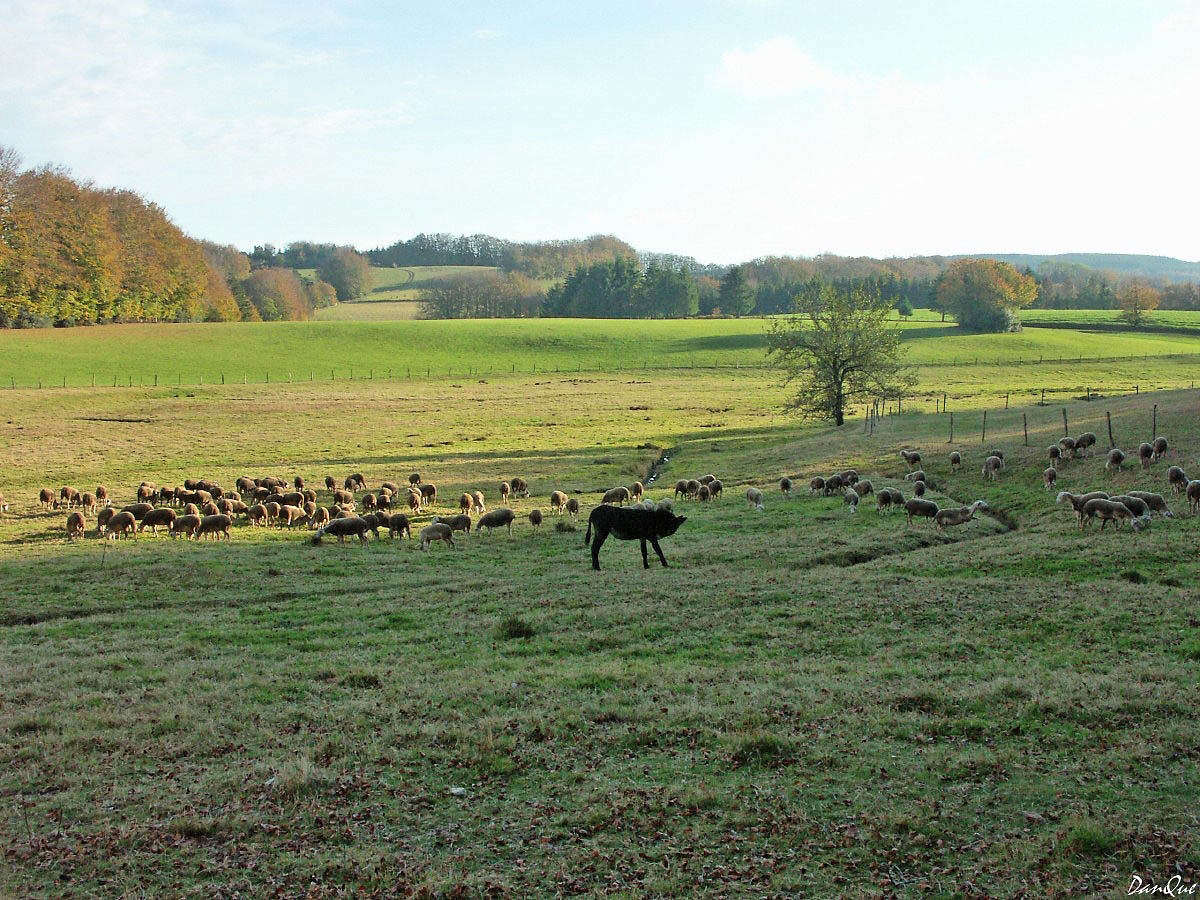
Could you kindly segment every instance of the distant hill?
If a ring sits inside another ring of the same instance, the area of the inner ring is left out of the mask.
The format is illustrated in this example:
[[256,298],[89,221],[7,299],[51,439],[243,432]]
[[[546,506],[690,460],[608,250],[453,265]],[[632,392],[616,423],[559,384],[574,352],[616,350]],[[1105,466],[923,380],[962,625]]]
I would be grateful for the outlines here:
[[1082,265],[1090,268],[1109,271],[1124,275],[1154,279],[1164,279],[1171,282],[1200,281],[1200,263],[1163,256],[1131,254],[1075,253],[1041,255],[1029,254],[981,253],[977,254],[961,254],[951,258],[974,257],[987,257],[1006,262],[1018,267],[1028,267],[1037,270],[1047,263],[1064,263]]

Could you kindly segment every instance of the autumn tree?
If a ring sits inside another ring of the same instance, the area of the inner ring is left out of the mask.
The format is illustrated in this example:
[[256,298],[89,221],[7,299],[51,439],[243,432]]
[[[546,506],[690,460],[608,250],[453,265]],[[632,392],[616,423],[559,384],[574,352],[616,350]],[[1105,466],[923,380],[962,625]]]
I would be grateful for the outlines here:
[[938,306],[955,317],[960,326],[974,331],[993,332],[1012,330],[1019,322],[1017,315],[1018,309],[1031,305],[1037,298],[1037,284],[1033,278],[1019,272],[1010,264],[986,258],[954,260],[939,277],[936,290]]
[[351,301],[363,296],[368,288],[370,273],[370,263],[366,257],[347,247],[342,247],[333,252],[318,270],[319,277],[333,286],[339,301]]
[[774,364],[783,370],[786,383],[795,387],[784,408],[807,418],[829,420],[839,427],[844,423],[846,409],[858,399],[900,396],[915,383],[915,374],[903,364],[900,329],[887,321],[893,307],[890,300],[860,288],[842,289],[823,283],[818,290],[797,297],[796,315],[774,320],[768,335],[768,351]]
[[1148,317],[1149,312],[1159,307],[1162,297],[1160,292],[1149,284],[1139,281],[1131,281],[1121,287],[1117,295],[1118,302],[1122,310],[1121,318],[1134,327],[1144,324]]

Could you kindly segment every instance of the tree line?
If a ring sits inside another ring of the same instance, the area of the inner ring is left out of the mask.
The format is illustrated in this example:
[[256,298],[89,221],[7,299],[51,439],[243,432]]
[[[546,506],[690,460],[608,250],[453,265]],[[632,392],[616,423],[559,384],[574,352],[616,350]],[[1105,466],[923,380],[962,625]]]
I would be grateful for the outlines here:
[[398,241],[387,247],[370,250],[365,253],[372,265],[387,267],[426,266],[487,266],[523,274],[534,279],[544,280],[565,278],[574,269],[592,262],[636,254],[630,244],[610,235],[596,235],[581,239],[516,242],[485,235],[419,234],[411,239]]

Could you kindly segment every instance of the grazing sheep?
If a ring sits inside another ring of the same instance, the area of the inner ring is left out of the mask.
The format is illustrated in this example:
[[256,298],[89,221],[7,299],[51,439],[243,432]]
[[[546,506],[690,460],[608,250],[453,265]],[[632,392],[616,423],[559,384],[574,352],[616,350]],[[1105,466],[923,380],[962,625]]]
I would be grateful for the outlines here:
[[539,529],[543,521],[543,517],[540,509],[534,509],[530,511],[528,518],[533,528]]
[[410,490],[408,493],[408,504],[411,512],[415,514],[421,511],[422,505],[422,499],[419,491],[414,491]]
[[246,476],[241,476],[235,480],[235,485],[238,492],[243,494],[252,492],[257,485],[255,484],[254,480]]
[[643,483],[639,481],[635,481],[629,488],[631,499],[635,502],[640,501],[644,495],[644,487]]
[[389,516],[387,520],[389,539],[394,538],[398,533],[402,537],[406,535],[410,540],[412,539],[410,518],[402,513],[397,513]]
[[988,504],[982,500],[977,500],[968,507],[940,509],[934,516],[935,524],[939,531],[944,531],[945,527],[961,525],[972,519],[978,510],[988,510]]
[[98,504],[106,506],[110,504],[109,495],[106,486],[101,484],[96,487],[95,494]]
[[132,513],[122,509],[122,511],[114,513],[105,525],[105,538],[125,538],[132,532],[136,538],[136,521]]
[[566,508],[568,497],[566,493],[560,490],[556,490],[551,492],[549,500],[552,513],[558,514],[563,512]]
[[820,476],[811,477],[809,484],[810,494],[815,495],[825,494],[825,479]]
[[623,486],[619,486],[609,490],[603,496],[601,504],[614,504],[623,505],[629,502],[631,498],[629,489]]
[[923,497],[928,487],[924,481],[916,481],[913,486],[914,496],[917,497]]
[[1177,494],[1184,492],[1189,482],[1187,475],[1181,467],[1177,466],[1170,466],[1167,471],[1167,480],[1172,489],[1172,492]]
[[779,483],[779,486],[781,491],[785,497],[790,497],[792,487],[792,483],[791,479],[787,477],[782,477]]
[[394,504],[393,496],[390,492],[382,491],[377,496],[376,504],[378,510],[389,510],[393,508]]
[[502,503],[507,503],[511,492],[511,487],[510,483],[505,481],[500,483],[500,494]]
[[334,503],[339,505],[344,504],[352,504],[354,501],[354,496],[351,491],[342,489],[335,489],[333,492],[333,499]]
[[764,510],[762,491],[755,487],[751,487],[746,490],[745,496],[750,506],[758,510]]
[[995,480],[998,476],[999,471],[1003,468],[1003,459],[993,454],[986,458],[982,471],[982,475],[991,480]]
[[277,520],[283,506],[277,502],[270,501],[265,504],[267,512],[267,522],[273,522]]
[[853,488],[860,497],[875,493],[872,481],[863,479],[856,482],[853,486]]
[[150,483],[143,482],[138,488],[136,492],[137,501],[151,501],[157,493],[157,488]]
[[44,508],[51,508],[57,505],[55,501],[55,496],[53,490],[46,488],[42,488],[39,493],[39,499],[40,505]]
[[1200,506],[1200,480],[1192,480],[1187,483],[1185,487],[1185,493],[1189,506],[1189,512],[1194,515],[1197,511],[1197,507]]
[[169,504],[175,501],[176,494],[174,488],[163,486],[157,491],[158,501],[161,504]]
[[432,505],[436,502],[437,494],[437,486],[431,483],[422,483],[419,487],[423,505]]
[[185,504],[182,510],[182,514],[199,516],[200,512],[199,508],[196,504],[188,502],[190,503]]
[[367,533],[371,528],[371,524],[359,516],[346,516],[339,518],[335,518],[315,532],[311,540],[312,544],[317,545],[321,544],[326,535],[337,536],[339,543],[344,543],[347,537],[357,537],[362,545],[366,545],[368,541]]
[[168,531],[177,517],[176,511],[169,507],[160,507],[147,512],[142,518],[138,529],[139,533],[147,527],[151,527],[152,533],[157,534],[157,526],[165,526]]
[[355,491],[367,489],[364,476],[360,473],[355,473],[346,477],[343,487],[347,490]]
[[325,507],[320,507],[313,511],[309,516],[309,526],[310,530],[319,528],[329,523],[332,519],[329,509]]
[[308,488],[303,490],[302,495],[305,502],[311,502],[315,503],[317,499],[317,495],[316,491],[310,488]]
[[1075,440],[1075,455],[1084,455],[1089,456],[1093,455],[1093,449],[1097,441],[1096,435],[1090,432],[1086,432],[1079,435]]
[[712,498],[711,492],[708,485],[702,483],[697,493],[697,499],[701,502],[709,502]]
[[852,514],[857,512],[857,507],[860,500],[860,495],[850,487],[843,490],[843,500],[844,504],[847,508],[848,512]]
[[876,492],[877,504],[877,511],[882,512],[890,509],[894,507],[903,506],[904,502],[903,495],[897,490],[885,487]]
[[1096,518],[1100,518],[1102,523],[1101,528],[1102,532],[1110,521],[1119,529],[1124,522],[1129,522],[1133,527],[1135,531],[1141,531],[1145,526],[1145,520],[1135,517],[1131,510],[1124,504],[1115,500],[1098,498],[1089,501],[1084,505],[1080,519],[1080,528],[1084,527]]
[[701,485],[705,485],[709,484],[713,481],[716,480],[716,476],[712,474],[706,474],[696,479]]
[[1049,447],[1047,451],[1051,466],[1056,468],[1058,464],[1062,459],[1062,452],[1060,447],[1056,444]]
[[215,501],[210,500],[203,505],[200,509],[201,514],[205,516],[220,514],[220,511]]
[[420,474],[416,472],[410,474],[408,481],[411,486],[420,485],[422,482],[422,478]]
[[460,495],[459,505],[461,512],[465,514],[471,512],[474,506],[474,497],[469,493],[465,492]]
[[420,546],[423,551],[428,550],[433,542],[438,541],[443,541],[448,544],[453,548],[455,546],[452,537],[452,532],[449,526],[440,522],[436,522],[422,529],[420,533]]
[[960,452],[956,451],[952,451],[949,455],[949,460],[952,472],[956,473],[961,465],[962,463],[962,458]]
[[433,521],[436,523],[441,523],[450,527],[452,531],[460,531],[467,535],[471,532],[472,522],[470,515],[460,514],[461,515],[442,517],[435,517]]
[[695,498],[699,491],[701,484],[698,479],[691,479],[686,482],[686,497]]
[[1113,448],[1108,453],[1106,459],[1105,468],[1111,473],[1121,471],[1123,463],[1126,457],[1125,453],[1118,448]]
[[918,451],[900,450],[900,455],[904,460],[910,469],[914,469],[921,463],[922,459],[921,455]]
[[480,512],[485,512],[486,508],[484,500],[484,496],[482,492],[477,490],[472,493],[475,509]]
[[1063,460],[1077,455],[1077,444],[1076,440],[1065,435],[1063,438],[1059,439],[1058,444]]
[[686,497],[688,491],[687,487],[688,483],[688,479],[680,479],[675,483],[674,496],[677,500],[680,496]]
[[190,540],[196,537],[199,527],[201,521],[199,515],[180,515],[175,518],[171,524],[170,529],[170,534],[173,539],[181,535]]
[[362,516],[363,520],[367,523],[369,529],[374,535],[377,540],[380,539],[379,528],[388,526],[388,517],[381,513],[368,513]]
[[308,515],[303,508],[290,505],[281,507],[279,518],[279,522],[281,526],[285,525],[289,530],[298,524],[302,525],[306,523]]
[[[315,502],[306,500],[302,508],[306,516],[310,518],[316,514],[317,510],[317,506]],[[224,512],[227,511],[223,509],[220,511]],[[231,513],[234,510],[230,510]]]
[[1148,503],[1138,497],[1128,494],[1112,496],[1110,499],[1124,504],[1136,518],[1141,518],[1147,520],[1147,525],[1151,516],[1151,511]]
[[366,493],[362,499],[362,506],[365,511],[373,511],[377,505],[377,499],[375,495],[371,493]]
[[825,495],[830,496],[836,494],[840,494],[844,487],[846,486],[839,473],[828,477],[825,481],[825,487],[824,491]]
[[917,470],[908,473],[904,476],[905,480],[912,481],[927,481],[926,473],[922,470]]
[[107,525],[116,512],[115,508],[110,506],[106,506],[99,511],[97,515],[97,536],[103,535]]
[[296,490],[303,490],[305,485],[303,477],[299,475],[296,475],[293,481],[294,486]]
[[1077,515],[1080,527],[1082,526],[1083,509],[1087,502],[1096,499],[1109,499],[1109,495],[1105,492],[1101,491],[1090,492],[1085,494],[1076,494],[1066,491],[1061,491],[1056,498],[1056,503],[1061,504],[1065,502],[1070,504]]
[[1005,460],[1005,455],[1003,451],[999,449],[994,449],[989,452],[988,456],[995,456],[1001,460],[1001,469],[1005,468],[1006,465]]
[[382,481],[380,487],[380,491],[385,490],[394,495],[399,493],[400,489],[399,485],[397,483],[390,481]]
[[853,487],[859,479],[859,476],[856,470],[852,469],[848,469],[838,473],[844,485]]
[[714,500],[723,495],[723,482],[719,479],[714,479],[708,486],[711,498]]
[[908,500],[903,504],[906,511],[906,525],[911,526],[914,517],[934,518],[940,510],[935,502],[929,501],[914,497]]
[[576,519],[580,511],[580,504],[576,498],[568,498],[566,505],[566,512]]
[[59,497],[59,504],[67,509],[78,505],[79,501],[79,491],[72,487],[64,486],[60,488]]
[[1043,477],[1044,485],[1047,490],[1052,490],[1055,484],[1057,476],[1057,471],[1053,466],[1046,468],[1043,472]]
[[68,514],[66,522],[66,533],[68,541],[83,537],[86,529],[86,522],[83,514],[79,511],[74,511]]
[[231,518],[223,513],[213,515],[206,515],[201,518],[196,534],[198,539],[211,535],[218,541],[223,537],[227,542],[230,538]]
[[152,503],[144,502],[140,502],[123,507],[122,511],[130,513],[135,519],[139,521],[149,512],[155,508]]
[[[90,492],[83,492],[80,497],[80,504],[84,511],[90,514],[94,515],[97,507],[97,501],[95,495]],[[6,509],[7,505],[3,503],[3,498],[0,494],[0,509]]]
[[1146,442],[1141,442],[1138,448],[1138,455],[1141,466],[1144,470],[1148,470],[1151,464],[1154,454],[1153,444]]
[[324,480],[325,486],[327,491],[334,491],[336,488],[336,483],[335,479],[331,476],[326,476]]
[[1163,496],[1157,493],[1140,491],[1128,491],[1129,496],[1136,498],[1144,502],[1152,512],[1157,512],[1162,517],[1173,517]]
[[1167,454],[1169,448],[1167,439],[1163,437],[1158,437],[1153,440],[1152,446],[1153,448],[1153,459],[1157,461]]

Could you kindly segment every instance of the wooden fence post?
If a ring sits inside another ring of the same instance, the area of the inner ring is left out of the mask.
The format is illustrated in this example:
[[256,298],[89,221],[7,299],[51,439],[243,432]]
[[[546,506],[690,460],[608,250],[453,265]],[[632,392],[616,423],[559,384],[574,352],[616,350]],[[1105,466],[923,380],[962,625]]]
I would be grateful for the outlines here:
[[1064,430],[1064,436],[1069,436],[1068,421],[1068,414],[1064,406],[1062,409],[1062,414]]
[[1152,417],[1152,429],[1151,436],[1152,440],[1157,437],[1157,403],[1155,403],[1153,407]]
[[1045,390],[1043,387],[1041,390],[1041,395],[1038,406],[1045,406]]
[[1110,445],[1110,449],[1115,448],[1115,443],[1112,432],[1111,413],[1112,412],[1106,411],[1107,426]]
[[1023,419],[1024,441],[1024,445],[1027,446],[1029,445],[1028,437],[1027,414],[1023,413]]
[[986,427],[987,413],[986,409],[983,413],[982,424],[981,439],[981,443],[986,442]]
[[950,423],[949,438],[948,443],[953,443],[953,428],[954,424],[953,417],[953,413],[950,413]]
[[1007,410],[1009,407],[1009,399],[1010,395],[1006,391],[1006,396],[1005,409]]

